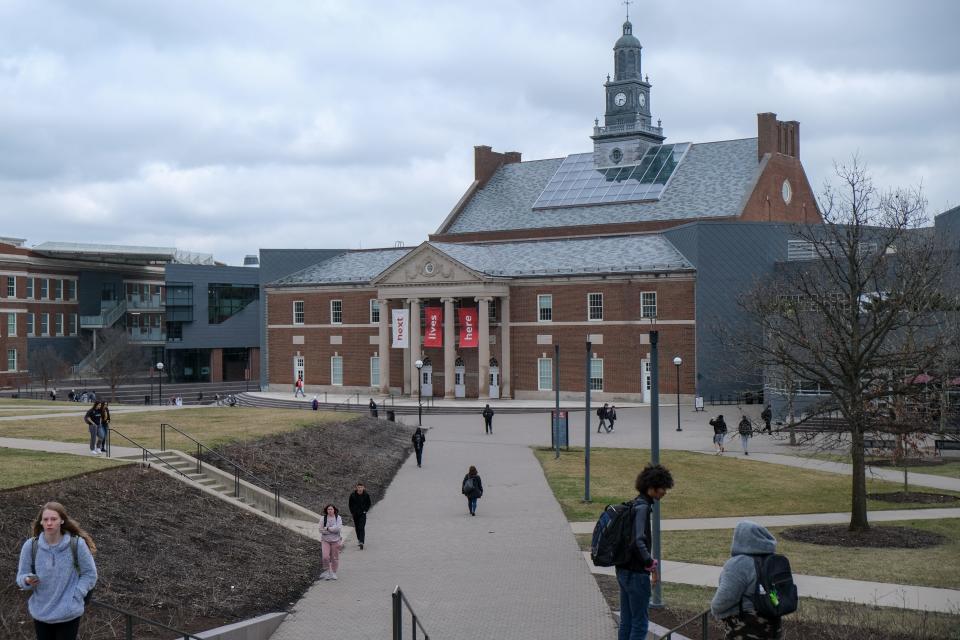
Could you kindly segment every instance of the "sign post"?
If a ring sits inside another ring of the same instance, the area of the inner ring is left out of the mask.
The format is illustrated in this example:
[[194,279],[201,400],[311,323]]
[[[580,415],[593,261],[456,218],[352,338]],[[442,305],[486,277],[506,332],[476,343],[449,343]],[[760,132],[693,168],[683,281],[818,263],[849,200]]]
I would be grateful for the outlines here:
[[559,451],[562,446],[565,450],[569,450],[569,434],[568,411],[564,410],[551,410],[551,445],[555,450],[559,457]]

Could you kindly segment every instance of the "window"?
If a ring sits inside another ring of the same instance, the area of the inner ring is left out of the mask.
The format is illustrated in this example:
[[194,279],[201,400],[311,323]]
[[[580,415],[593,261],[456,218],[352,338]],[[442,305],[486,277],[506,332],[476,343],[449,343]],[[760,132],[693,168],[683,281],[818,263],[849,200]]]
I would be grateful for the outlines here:
[[167,330],[167,342],[181,342],[183,338],[183,322],[176,321],[170,322],[166,322]]
[[599,321],[603,320],[603,293],[590,293],[588,296],[588,320],[593,321]]
[[552,295],[548,294],[537,296],[538,306],[538,321],[543,322],[552,322]]
[[54,282],[54,298],[59,300],[63,298],[63,279],[56,279],[52,282]]
[[41,325],[40,328],[40,335],[49,335],[49,313],[41,313],[40,316]]
[[552,382],[553,374],[552,365],[553,363],[551,358],[538,358],[538,390],[543,391],[548,391],[552,390]]
[[380,309],[379,300],[375,299],[370,300],[369,320],[371,324],[378,324],[380,321]]
[[293,324],[298,325],[303,325],[305,320],[304,309],[304,301],[300,300],[301,301],[293,301]]
[[183,283],[171,282],[165,289],[165,317],[168,322],[193,322],[193,285],[190,283]]
[[342,300],[330,300],[330,316],[332,324],[342,324]]
[[71,314],[69,317],[69,335],[73,336],[77,335],[78,321],[78,314]]
[[16,280],[15,276],[7,276],[7,297],[12,298],[16,298]]
[[25,282],[26,283],[25,292],[25,297],[31,300],[34,296],[34,278],[28,277]]
[[488,303],[488,319],[490,323],[496,322],[497,318],[497,299],[493,297]]
[[26,315],[26,331],[28,336],[34,336],[34,313],[29,311]]
[[49,299],[49,279],[42,278],[39,279],[40,285],[40,299]]
[[64,321],[64,313],[58,313],[55,317],[55,331],[56,335],[63,335]]
[[343,386],[343,358],[340,356],[331,356],[331,385]]
[[370,358],[370,387],[380,387],[380,359],[377,355]]
[[77,296],[77,280],[66,280],[67,290],[67,298],[70,300],[76,300]]
[[16,349],[8,349],[7,354],[7,370],[13,372],[17,371],[17,353]]
[[656,292],[641,292],[641,318],[657,318],[657,296]]
[[8,337],[12,337],[17,335],[17,329],[16,314],[11,313],[7,315],[7,333]]
[[590,389],[593,391],[603,391],[603,359],[597,358],[593,358],[591,361],[590,374]]
[[[208,287],[208,324],[221,324],[246,308],[249,304],[258,299],[259,290],[258,285],[210,283]],[[149,295],[149,287],[145,284],[145,295]]]

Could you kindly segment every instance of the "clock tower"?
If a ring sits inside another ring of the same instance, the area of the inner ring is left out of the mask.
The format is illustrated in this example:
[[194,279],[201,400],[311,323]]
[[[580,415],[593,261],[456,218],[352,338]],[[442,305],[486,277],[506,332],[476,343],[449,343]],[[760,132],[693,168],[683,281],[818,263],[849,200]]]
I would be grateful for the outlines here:
[[594,141],[594,158],[596,166],[615,166],[621,164],[636,164],[651,145],[661,144],[664,139],[661,126],[652,126],[650,104],[650,83],[641,74],[641,44],[632,32],[632,25],[628,18],[623,25],[623,34],[616,42],[614,48],[614,76],[612,80],[608,77],[604,85],[606,102],[603,127],[596,123],[592,137]]

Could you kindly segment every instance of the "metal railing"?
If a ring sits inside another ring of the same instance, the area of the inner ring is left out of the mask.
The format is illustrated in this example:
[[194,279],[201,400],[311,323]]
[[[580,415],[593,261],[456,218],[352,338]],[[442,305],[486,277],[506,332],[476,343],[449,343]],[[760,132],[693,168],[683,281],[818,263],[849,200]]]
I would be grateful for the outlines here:
[[655,640],[672,640],[673,634],[677,632],[682,628],[700,619],[701,640],[708,640],[709,622],[710,608],[686,620],[680,624],[667,631],[661,635],[655,636]]
[[124,616],[124,629],[123,636],[124,640],[133,640],[135,636],[133,632],[134,622],[144,624],[164,630],[172,633],[183,640],[201,640],[199,637],[138,615],[131,612],[100,601],[91,599],[90,605],[117,613]]
[[166,451],[166,428],[172,429],[184,437],[196,444],[197,450],[196,456],[198,474],[202,473],[202,458],[204,450],[213,456],[229,465],[232,469],[234,477],[234,497],[240,498],[240,485],[241,473],[247,481],[251,480],[257,485],[272,492],[274,497],[274,516],[280,518],[281,500],[278,483],[266,481],[247,469],[227,458],[217,451],[202,443],[183,431],[168,423],[161,423],[161,449]]
[[112,438],[114,434],[118,435],[129,442],[142,451],[142,462],[148,462],[152,459],[163,464],[170,469],[187,478],[188,476],[155,453],[143,445],[140,444],[110,426],[106,431],[106,440],[107,458],[111,457],[112,442]]
[[411,618],[411,636],[412,640],[417,640],[418,636],[417,634],[418,628],[422,632],[424,640],[429,640],[429,636],[399,586],[397,585],[392,594],[392,640],[402,640],[403,636],[403,606],[409,611]]
[[97,329],[110,327],[126,312],[127,305],[125,300],[119,300],[116,304],[102,311],[97,315],[82,315],[79,317],[80,327],[84,329]]
[[646,124],[638,117],[635,121],[618,124],[603,126],[594,126],[594,135],[601,135],[610,133],[614,133],[636,131],[640,131],[652,133],[658,135],[662,135],[662,127],[656,127]]

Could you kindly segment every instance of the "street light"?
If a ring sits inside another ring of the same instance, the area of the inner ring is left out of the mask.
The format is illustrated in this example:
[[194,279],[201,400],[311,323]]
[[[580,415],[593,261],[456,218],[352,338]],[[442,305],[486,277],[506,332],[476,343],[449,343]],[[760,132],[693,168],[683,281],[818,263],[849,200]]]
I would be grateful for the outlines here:
[[677,396],[677,432],[682,431],[680,424],[680,367],[682,363],[682,358],[678,355],[673,358],[673,363],[676,367]]
[[162,382],[162,377],[164,366],[163,362],[158,362],[155,366],[158,372],[159,384],[159,403],[161,407],[163,405]]
[[418,372],[417,378],[418,392],[418,426],[422,426],[422,395],[421,372],[424,362],[419,359],[415,361],[415,366]]

